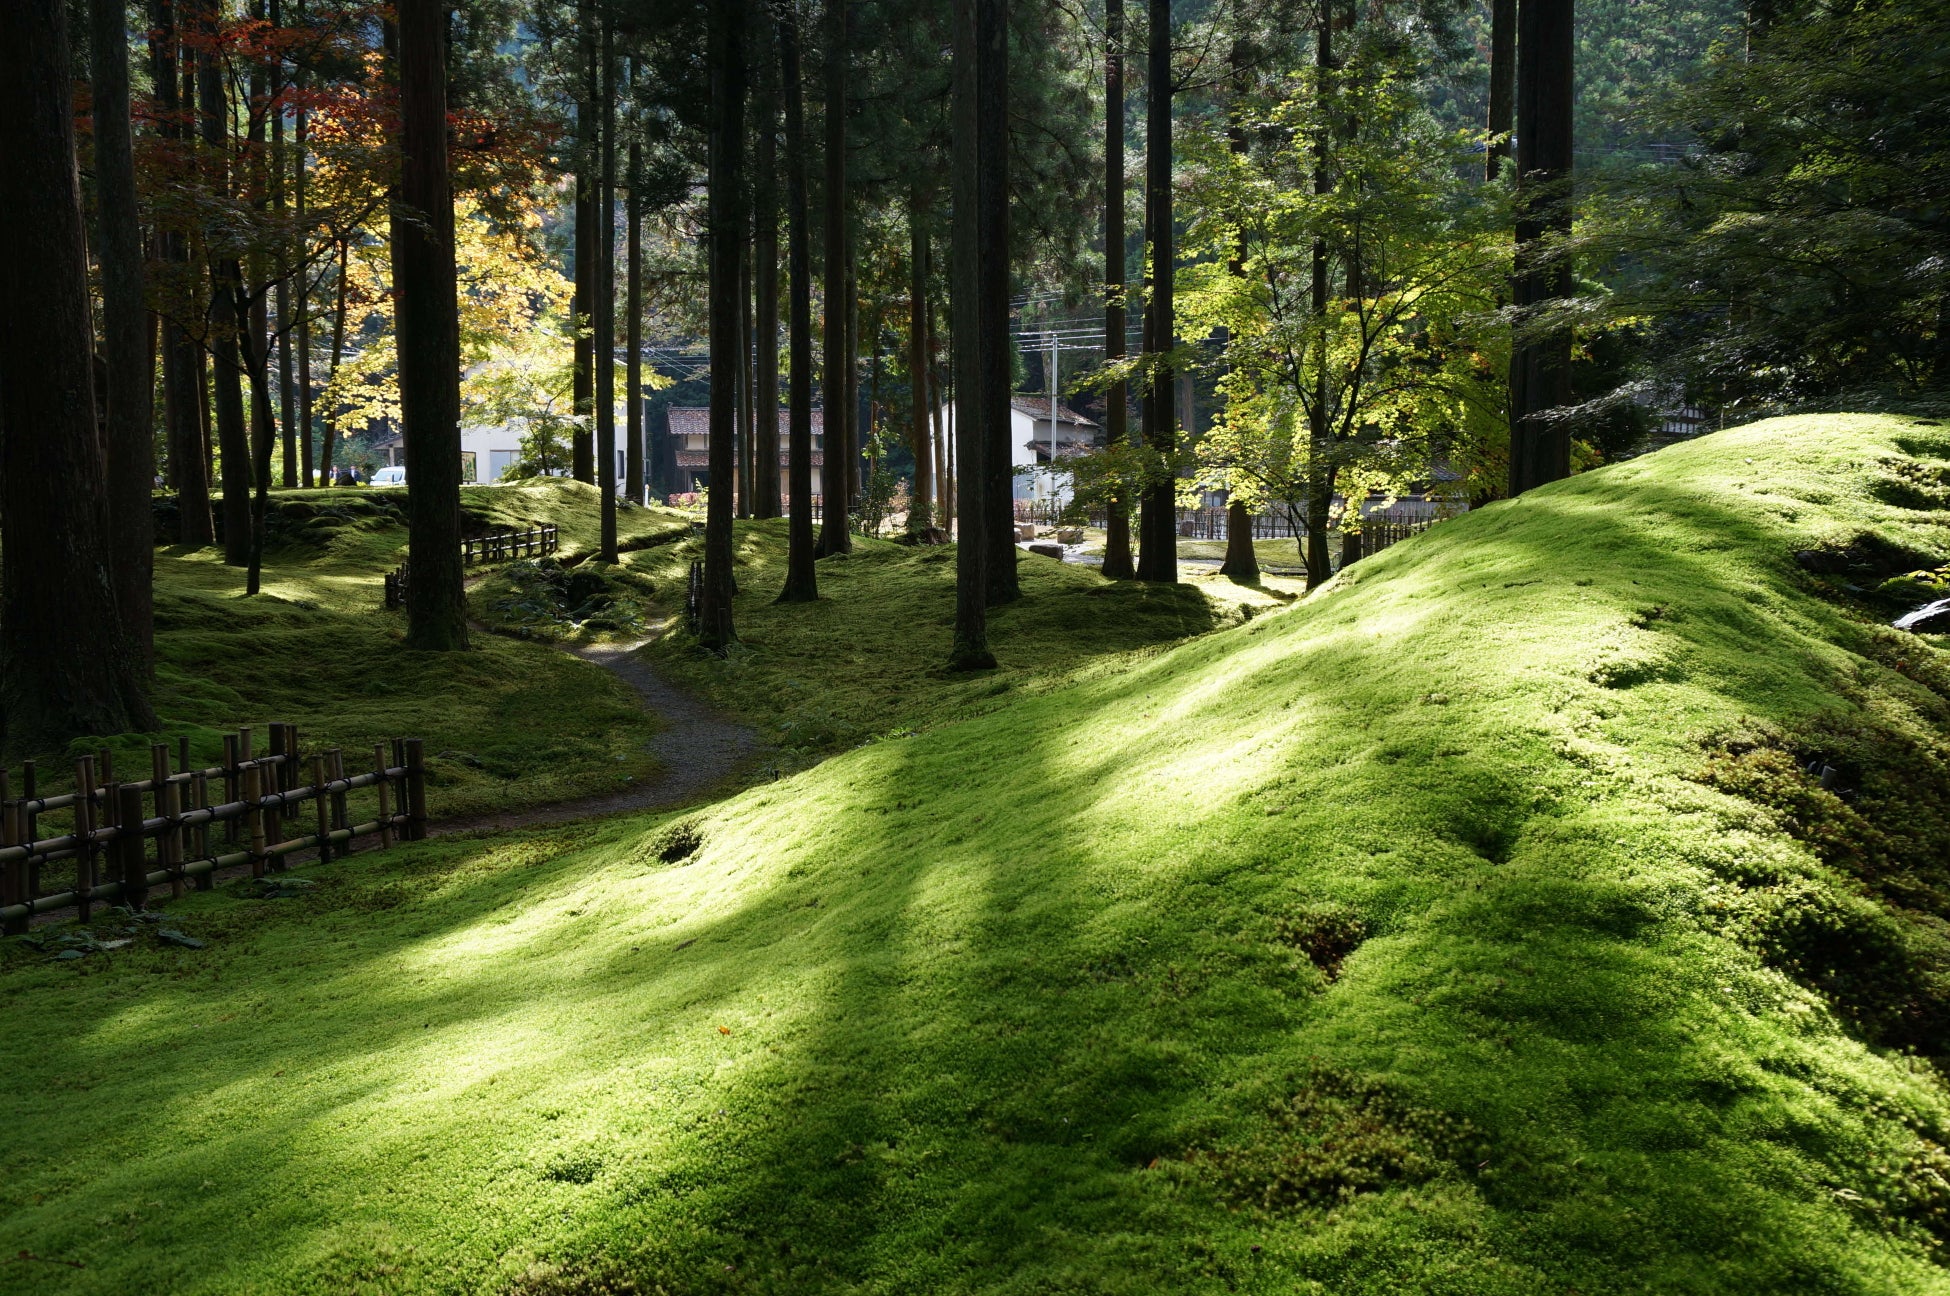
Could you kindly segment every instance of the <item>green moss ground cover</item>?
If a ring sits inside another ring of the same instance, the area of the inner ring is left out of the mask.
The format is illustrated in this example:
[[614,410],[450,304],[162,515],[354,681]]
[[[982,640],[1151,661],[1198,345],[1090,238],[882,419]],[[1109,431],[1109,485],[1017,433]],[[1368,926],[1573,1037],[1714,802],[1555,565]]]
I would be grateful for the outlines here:
[[420,846],[318,868],[304,898],[192,897],[171,912],[205,949],[136,944],[66,964],[10,941],[0,1003],[11,1118],[0,1159],[0,1255],[0,1289],[27,1292],[718,1292],[1913,1293],[1950,1291],[1939,1244],[1950,1231],[1950,1112],[1940,1075],[1943,915],[1949,673],[1934,643],[1877,628],[1872,576],[1940,566],[1950,554],[1941,508],[1891,492],[1889,462],[1945,473],[1946,429],[1887,417],[1776,419],[1560,483],[1446,524],[1361,564],[1305,603],[1171,648],[1112,656],[986,714],[855,750],[677,821],[652,817]]
[[[1054,688],[1103,656],[1168,644],[1281,603],[1266,592],[1207,584],[1162,588],[1106,581],[1093,569],[1023,554],[1017,562],[1024,598],[990,612],[990,634],[1001,670],[972,676],[943,668],[954,615],[954,549],[911,546],[856,537],[854,551],[818,562],[821,599],[812,605],[779,605],[775,600],[784,583],[787,523],[778,520],[738,523],[736,537],[738,593],[733,606],[741,642],[724,660],[698,651],[686,635],[670,635],[647,650],[661,673],[745,719],[791,752],[826,752],[889,733],[908,733],[1003,706],[1022,692]],[[703,554],[701,539],[624,556],[624,569],[654,583],[663,616],[679,616],[690,562]]]
[[[164,549],[157,556],[157,707],[168,735],[190,732],[197,759],[214,761],[221,756],[221,733],[236,725],[282,720],[298,723],[307,745],[343,745],[362,769],[375,742],[400,734],[423,737],[430,755],[429,804],[436,815],[510,809],[607,791],[658,770],[645,745],[656,728],[629,690],[600,670],[548,647],[482,633],[466,657],[411,652],[401,647],[404,613],[383,611],[382,576],[406,555],[403,491],[335,490],[275,493],[263,596],[245,599],[243,571],[222,566],[219,550]],[[560,527],[561,561],[579,564],[597,547],[599,523],[595,488],[565,480],[463,490],[471,534],[553,523]],[[689,530],[682,516],[663,509],[630,509],[619,515],[619,541],[626,546],[652,543]],[[146,737],[129,736],[108,745],[146,771]]]

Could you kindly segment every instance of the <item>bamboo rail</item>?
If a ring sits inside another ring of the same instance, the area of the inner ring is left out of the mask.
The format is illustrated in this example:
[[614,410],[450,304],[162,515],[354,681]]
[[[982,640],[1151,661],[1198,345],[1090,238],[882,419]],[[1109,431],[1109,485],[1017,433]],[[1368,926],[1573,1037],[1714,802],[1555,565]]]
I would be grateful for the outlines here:
[[[498,533],[461,541],[463,566],[513,560],[519,557],[541,556],[556,552],[559,547],[559,528],[551,523],[524,531]],[[404,607],[410,586],[410,559],[384,575],[384,607],[390,610]]]
[[[273,723],[267,755],[252,757],[252,729],[225,736],[223,764],[189,769],[187,738],[178,739],[178,769],[172,772],[168,743],[151,744],[151,777],[116,783],[108,750],[75,761],[75,792],[39,797],[35,765],[28,761],[22,772],[22,797],[13,797],[9,771],[0,770],[0,931],[23,933],[34,915],[74,907],[85,922],[94,903],[114,902],[141,909],[151,887],[168,885],[174,898],[189,884],[207,891],[217,870],[249,864],[254,878],[285,867],[286,856],[316,848],[322,861],[352,852],[359,838],[378,836],[381,848],[426,836],[425,765],[421,739],[397,739],[374,748],[372,770],[348,775],[338,747],[301,761],[296,725]],[[347,794],[369,788],[376,790],[377,816],[367,822],[353,822]],[[73,860],[73,884],[44,894],[40,882],[48,864]],[[71,832],[43,837],[37,831],[42,815],[66,811],[74,818]],[[311,831],[296,832],[307,801],[313,803]],[[220,851],[214,841],[243,848]],[[210,800],[213,781],[223,800]]]

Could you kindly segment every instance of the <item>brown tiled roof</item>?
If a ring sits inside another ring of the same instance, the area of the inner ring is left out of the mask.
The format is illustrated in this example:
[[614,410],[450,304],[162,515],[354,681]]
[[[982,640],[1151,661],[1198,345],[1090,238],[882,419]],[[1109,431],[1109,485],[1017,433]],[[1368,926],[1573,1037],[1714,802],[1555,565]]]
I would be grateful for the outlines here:
[[[679,467],[690,469],[709,469],[708,452],[680,450],[674,453],[676,462]],[[810,456],[810,465],[816,468],[823,467],[823,452],[815,449]],[[789,456],[782,450],[780,457],[780,465],[782,473],[789,469]]]
[[[1014,409],[1036,419],[1047,421],[1050,416],[1050,403],[1047,397],[1027,396],[1018,394],[1011,397],[1011,404]],[[1094,428],[1098,426],[1095,422],[1058,403],[1057,424],[1073,424],[1081,428]]]
[[[670,431],[674,435],[707,435],[709,428],[709,407],[681,407],[673,406],[668,409]],[[811,409],[811,430],[815,437],[823,434],[823,407],[816,406]],[[782,406],[778,411],[780,440],[783,445],[789,433],[789,411]]]

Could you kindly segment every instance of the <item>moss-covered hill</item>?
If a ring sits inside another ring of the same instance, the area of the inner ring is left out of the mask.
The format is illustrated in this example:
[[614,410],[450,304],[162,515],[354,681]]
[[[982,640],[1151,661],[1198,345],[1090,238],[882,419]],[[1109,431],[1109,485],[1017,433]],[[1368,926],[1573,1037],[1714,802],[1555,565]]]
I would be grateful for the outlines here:
[[306,900],[193,897],[177,917],[206,949],[133,947],[66,966],[18,950],[0,988],[11,1118],[0,1161],[0,1250],[0,1288],[22,1291],[1881,1293],[1950,1291],[1938,1244],[1950,1233],[1950,1111],[1938,1066],[1945,1039],[1946,656],[1929,641],[1878,628],[1877,578],[1945,559],[1947,429],[1894,418],[1786,419],[1713,436],[1483,509],[1364,562],[1304,604],[1170,649],[1117,659],[990,714],[858,750],[675,823],[631,819],[528,836],[441,842],[330,866]]

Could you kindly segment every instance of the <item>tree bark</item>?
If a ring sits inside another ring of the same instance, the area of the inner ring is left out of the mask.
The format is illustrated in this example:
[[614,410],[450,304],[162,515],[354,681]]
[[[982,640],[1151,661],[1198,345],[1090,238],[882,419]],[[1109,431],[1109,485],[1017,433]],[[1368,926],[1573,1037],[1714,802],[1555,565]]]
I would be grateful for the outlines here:
[[755,319],[754,328],[754,399],[755,417],[753,517],[776,518],[781,514],[780,490],[779,417],[778,185],[776,180],[777,80],[775,51],[762,26],[755,32],[759,70],[755,167],[754,262]]
[[155,472],[153,441],[153,365],[149,347],[149,315],[144,294],[143,250],[132,152],[126,7],[121,0],[92,0],[90,15],[94,121],[105,386],[107,470],[106,492],[115,598],[136,666],[145,679],[153,672],[153,512],[151,501]]
[[808,187],[800,60],[800,36],[795,12],[788,8],[777,24],[783,97],[786,163],[786,225],[788,248],[788,504],[789,508],[787,576],[778,602],[804,602],[818,599],[811,506],[811,465],[812,341]]
[[[1105,112],[1106,134],[1105,248],[1106,264],[1105,350],[1107,364],[1125,357],[1126,312],[1125,177],[1124,11],[1122,0],[1106,0],[1106,79]],[[1129,505],[1123,484],[1116,484],[1106,498],[1106,546],[1101,571],[1108,578],[1122,580],[1135,577],[1130,530]],[[1106,444],[1120,447],[1128,438],[1128,390],[1120,381],[1107,388],[1105,400]]]
[[824,98],[825,102],[823,226],[823,330],[822,401],[824,408],[823,516],[816,556],[850,551],[848,476],[855,451],[853,433],[854,409],[847,402],[851,356],[848,340],[848,263],[849,227],[847,200],[847,0],[825,0]]
[[1510,389],[1511,415],[1509,494],[1513,497],[1528,489],[1569,475],[1570,429],[1553,413],[1570,404],[1571,336],[1568,329],[1557,328],[1541,333],[1524,325],[1525,316],[1573,294],[1572,265],[1561,244],[1570,236],[1572,219],[1574,0],[1521,0],[1518,6],[1517,125],[1517,208],[1514,304],[1518,309],[1520,333],[1512,349]]
[[614,281],[615,239],[615,130],[616,68],[613,55],[614,19],[605,15],[601,36],[598,130],[600,134],[597,240],[597,273],[599,288],[594,329],[597,481],[600,493],[599,512],[599,559],[610,564],[618,560],[616,507],[617,469],[615,439],[615,304]]
[[738,292],[739,317],[738,384],[737,494],[735,513],[739,519],[754,517],[755,433],[755,411],[753,393],[755,377],[753,282],[754,243],[748,232],[740,238]]
[[991,487],[988,469],[995,420],[1007,425],[1009,388],[1008,311],[1007,0],[971,0],[954,6],[952,309],[956,376],[955,431],[964,490],[959,509],[956,624],[949,664],[952,669],[988,669],[997,664],[988,644],[986,610],[989,603],[992,511],[980,497]]
[[0,367],[0,718],[9,755],[59,751],[74,737],[156,728],[137,658],[120,626],[103,484],[104,464],[97,429],[84,229],[75,161],[66,6],[58,0],[11,0],[0,8],[0,121],[0,172],[25,200],[0,205]]
[[[641,144],[633,131],[628,148],[625,200],[626,235],[625,340],[626,441],[625,464],[626,488],[630,499],[640,505],[646,503],[646,476],[641,369],[642,331],[642,304],[641,209],[636,187],[641,171]],[[634,84],[637,67],[633,59],[630,80]]]
[[[1151,249],[1150,343],[1156,355],[1170,352],[1175,340],[1174,289],[1175,285],[1172,180],[1171,0],[1148,0],[1149,40],[1147,87],[1146,194],[1147,234]],[[1155,457],[1141,498],[1139,559],[1136,574],[1139,580],[1170,583],[1177,581],[1176,545],[1175,418],[1170,365],[1158,362],[1151,376],[1151,388],[1143,408],[1145,439]]]
[[698,640],[704,648],[722,655],[737,639],[733,621],[732,477],[735,469],[741,304],[739,264],[746,225],[744,183],[745,48],[746,0],[720,0],[709,11],[710,128],[708,146],[708,212],[710,371],[709,444],[710,485],[707,509],[704,582]]
[[1504,138],[1492,141],[1486,152],[1485,178],[1493,182],[1500,177],[1502,164],[1511,154],[1510,136],[1513,126],[1514,94],[1516,72],[1517,0],[1491,0],[1491,37],[1488,75],[1489,83],[1487,130],[1493,136]]
[[575,198],[575,264],[572,318],[575,324],[573,398],[576,422],[571,438],[571,475],[576,481],[595,482],[593,435],[594,379],[594,346],[591,336],[596,298],[595,283],[597,257],[595,245],[596,135],[596,14],[593,0],[578,0],[579,50]]
[[[243,334],[240,349],[252,396],[252,423],[260,431],[252,443],[252,497],[249,555],[247,566],[246,595],[254,596],[260,592],[272,460],[277,430],[271,402],[269,364],[270,344],[263,329],[254,327]],[[240,316],[254,316],[243,300],[244,290],[240,287],[235,290],[239,299],[236,310]]]
[[[295,389],[291,336],[291,275],[287,272],[277,280],[275,288],[275,312],[282,440],[282,484],[287,490],[299,485]],[[271,139],[270,172],[273,209],[279,226],[283,226],[287,203],[285,183],[284,112],[283,106],[276,106],[270,112]],[[283,71],[280,65],[274,69],[270,90],[274,100],[283,93]],[[280,0],[270,0],[270,22],[273,29],[283,27]]]
[[[1315,322],[1313,396],[1308,413],[1310,446],[1307,470],[1307,503],[1306,583],[1310,590],[1326,582],[1332,574],[1327,527],[1333,492],[1332,437],[1328,407],[1329,391],[1327,368],[1329,360],[1326,333],[1329,299],[1328,249],[1324,237],[1315,236],[1311,252],[1310,308]],[[1332,95],[1331,75],[1333,70],[1333,0],[1321,0],[1318,11],[1315,67],[1323,102]],[[1313,180],[1314,193],[1321,197],[1331,192],[1328,152],[1332,126],[1324,121],[1315,132]]]
[[447,130],[446,18],[441,0],[398,0],[402,170],[391,222],[400,393],[409,495],[409,539],[414,575],[407,594],[407,647],[436,651],[465,650],[468,640],[461,557],[458,298]]
[[[235,287],[241,277],[236,260],[218,253],[211,266],[210,356],[221,489],[224,559],[229,566],[248,566],[250,551],[250,459],[241,388],[242,372],[240,338],[247,321],[237,316]],[[228,187],[228,106],[222,71],[215,57],[216,11],[213,0],[200,0],[197,23],[203,43],[197,54],[197,79],[205,180],[215,189]]]
[[928,422],[927,285],[929,266],[929,240],[927,222],[928,197],[918,183],[909,192],[909,327],[908,368],[910,381],[911,411],[910,450],[915,464],[907,521],[908,534],[925,540],[934,527],[932,514],[933,468]]
[[[310,286],[302,270],[298,277],[296,336],[297,366],[297,414],[302,484],[309,488],[316,484],[313,440],[314,428]],[[294,208],[300,228],[304,228],[307,208],[307,174],[308,115],[301,102],[295,116],[295,147],[293,163],[293,188]],[[301,91],[304,85],[302,71],[295,82]]]
[[[1253,536],[1251,514],[1243,502],[1229,498],[1227,509],[1227,549],[1218,573],[1240,583],[1257,584],[1260,579]],[[1243,39],[1235,39],[1231,52],[1234,99],[1243,98],[1248,62],[1248,47]],[[1244,125],[1244,104],[1235,103],[1232,110],[1232,123],[1228,132],[1230,148],[1236,154],[1244,156],[1249,150],[1249,138]],[[1235,254],[1229,264],[1230,274],[1243,278],[1246,272],[1247,249],[1243,231],[1235,245]]]

